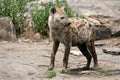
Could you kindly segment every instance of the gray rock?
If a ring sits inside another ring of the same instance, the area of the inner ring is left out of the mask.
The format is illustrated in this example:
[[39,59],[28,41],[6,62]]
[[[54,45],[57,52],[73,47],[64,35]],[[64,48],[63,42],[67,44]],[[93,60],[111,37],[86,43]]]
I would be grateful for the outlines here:
[[108,72],[112,75],[116,75],[120,74],[120,70],[119,69],[117,70],[109,70]]
[[112,37],[116,37],[120,36],[120,19],[118,18],[108,16],[98,15],[92,15],[88,17],[92,18],[97,20],[102,24],[98,26],[95,26],[96,38],[97,40],[102,39],[111,38]]
[[[97,16],[89,16],[85,18],[89,21],[88,22],[92,25],[93,28],[94,26],[95,34],[96,34],[95,39],[98,40],[109,38],[111,38],[112,33],[110,28],[107,26],[103,25],[103,23],[99,20],[100,19],[95,17],[99,17],[99,15],[95,15]],[[100,18],[101,18],[101,17],[100,16]]]
[[103,26],[104,27],[99,26],[94,28],[95,32],[95,38],[96,40],[100,40],[104,39],[111,38],[111,30],[110,29]]
[[110,27],[112,32],[112,36],[115,37],[116,37],[120,36],[120,19],[115,19],[110,21],[112,22],[110,23],[111,27]]
[[120,49],[118,48],[113,47],[109,48],[104,48],[103,51],[104,53],[114,55],[120,55]]
[[99,26],[94,28],[96,36],[95,37],[96,40],[99,40],[111,38],[111,34],[112,34],[110,29],[104,26]]
[[0,40],[7,40],[16,39],[16,34],[15,27],[12,22],[10,18],[8,17],[2,17],[4,18],[0,18]]

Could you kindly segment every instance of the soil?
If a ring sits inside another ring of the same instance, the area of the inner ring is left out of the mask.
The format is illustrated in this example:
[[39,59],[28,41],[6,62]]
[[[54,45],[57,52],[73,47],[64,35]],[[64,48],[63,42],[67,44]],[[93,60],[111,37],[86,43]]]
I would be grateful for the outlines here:
[[[49,65],[50,57],[50,53],[52,49],[52,42],[50,42],[46,39],[45,39],[39,42],[33,42],[29,40],[24,41],[18,40],[20,41],[11,42],[13,41],[1,41],[0,44],[0,80],[49,80],[49,78],[43,75],[49,70],[47,70]],[[56,76],[52,78],[51,79],[52,80],[119,80],[120,78],[120,55],[114,56],[116,55],[107,54],[103,53],[102,49],[108,47],[106,48],[111,48],[113,47],[120,48],[120,38],[112,38],[110,39],[104,40],[100,40],[95,42],[96,48],[96,50],[98,57],[99,64],[102,69],[111,71],[114,73],[110,76],[106,76],[106,75],[101,73],[100,71],[92,70],[93,65],[93,61],[92,60],[91,69],[89,70],[84,71],[79,69],[86,65],[86,61],[85,57],[82,54],[77,56],[70,54],[69,63],[69,70],[72,72],[66,74],[60,73],[58,72]],[[62,61],[64,53],[64,46],[61,44],[57,53],[56,57],[55,66],[56,64],[55,69],[57,71],[61,71],[63,67],[62,65]],[[78,49],[76,48],[72,48],[72,50],[74,50],[78,51]]]

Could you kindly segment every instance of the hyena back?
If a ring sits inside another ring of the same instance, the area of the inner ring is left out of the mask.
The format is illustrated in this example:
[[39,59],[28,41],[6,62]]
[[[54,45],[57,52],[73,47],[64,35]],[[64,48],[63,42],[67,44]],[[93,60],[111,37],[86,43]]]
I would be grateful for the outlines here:
[[56,7],[52,7],[54,8],[51,8],[49,13],[50,13],[49,19],[48,22],[49,27],[50,31],[50,36],[52,39],[54,43],[53,44],[53,49],[51,55],[51,59],[50,63],[49,70],[52,70],[54,67],[55,56],[60,42],[64,44],[65,48],[65,51],[63,61],[63,65],[65,70],[67,70],[69,54],[70,54],[70,47],[73,46],[77,46],[79,49],[83,54],[86,58],[87,59],[87,63],[85,67],[82,68],[85,69],[89,69],[89,68],[91,61],[91,60],[93,56],[94,64],[94,68],[97,68],[98,66],[97,54],[96,53],[94,43],[94,32],[92,26],[88,21],[84,19],[74,18],[68,18],[66,14],[62,8]]

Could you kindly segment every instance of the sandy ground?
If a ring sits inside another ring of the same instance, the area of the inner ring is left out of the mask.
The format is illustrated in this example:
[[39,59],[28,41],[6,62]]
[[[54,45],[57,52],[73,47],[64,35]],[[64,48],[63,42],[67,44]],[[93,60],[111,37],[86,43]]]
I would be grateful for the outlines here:
[[[13,42],[1,41],[0,44],[0,80],[49,80],[49,78],[46,78],[44,75],[46,72],[48,68],[50,59],[50,54],[52,46],[52,42],[48,43],[47,44],[45,39],[44,41],[40,42],[20,42],[22,41]],[[77,56],[70,54],[69,63],[69,70],[74,71],[70,74],[71,73],[65,74],[59,73],[58,72],[56,76],[50,79],[51,80],[120,80],[120,74],[108,76],[106,76],[103,74],[97,71],[91,70],[83,71],[78,69],[78,68],[82,68],[86,63],[86,60],[84,56],[82,55]],[[109,40],[96,41],[96,44],[106,44],[103,46],[96,46],[96,49],[98,56],[99,63],[100,67],[106,70],[110,70],[113,71],[115,70],[120,71],[120,57],[118,54],[117,56],[103,53],[102,50],[103,48],[108,47],[110,48],[115,47],[120,47],[118,46],[113,46],[115,45],[116,39],[109,39]],[[58,52],[56,56],[56,65],[55,70],[62,70],[63,66],[62,67],[62,63],[64,48],[62,44],[61,44],[59,48]],[[72,48],[72,50],[74,50],[78,51],[78,49],[76,48]],[[112,45],[107,45],[112,42],[115,43]],[[93,67],[93,63],[92,61],[91,67]],[[117,42],[118,44],[119,39],[117,39],[118,40]]]

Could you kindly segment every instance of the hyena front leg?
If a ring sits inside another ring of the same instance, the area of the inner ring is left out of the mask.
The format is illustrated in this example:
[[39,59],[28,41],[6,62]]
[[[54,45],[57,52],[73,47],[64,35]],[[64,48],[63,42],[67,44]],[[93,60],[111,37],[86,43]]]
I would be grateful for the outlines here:
[[64,67],[63,72],[67,72],[68,61],[70,52],[70,45],[66,46],[65,47],[65,51],[63,61],[63,65]]
[[51,70],[53,70],[54,66],[55,58],[56,53],[58,49],[59,45],[60,42],[58,41],[54,41],[52,50],[50,62],[50,65],[48,69]]

